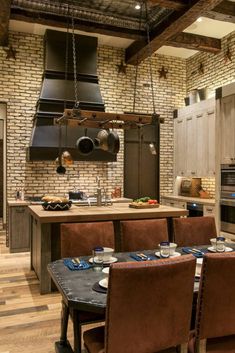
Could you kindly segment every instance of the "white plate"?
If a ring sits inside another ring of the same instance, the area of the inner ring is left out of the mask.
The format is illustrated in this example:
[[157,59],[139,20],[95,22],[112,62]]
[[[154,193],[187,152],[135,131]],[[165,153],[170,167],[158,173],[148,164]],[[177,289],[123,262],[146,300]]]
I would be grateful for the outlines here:
[[108,288],[108,278],[105,278],[101,280],[100,279],[99,284],[100,286],[106,289]]
[[[174,254],[169,256],[171,257],[170,258],[174,257],[178,257],[182,255],[178,252],[174,252]],[[155,254],[157,257],[161,257],[160,254],[160,252],[155,252]]]
[[[111,257],[110,260],[102,262],[105,264],[109,264],[117,262],[119,260],[115,257]],[[93,258],[90,258],[89,261],[91,263],[93,263]]]
[[109,267],[104,267],[106,268],[102,269],[102,272],[106,274],[109,274]]
[[[208,247],[208,249],[207,247],[208,251],[220,253],[221,252],[217,252],[213,247]],[[223,252],[229,252],[233,251],[233,249],[229,247],[225,247],[225,251]],[[221,253],[223,253],[222,251]]]

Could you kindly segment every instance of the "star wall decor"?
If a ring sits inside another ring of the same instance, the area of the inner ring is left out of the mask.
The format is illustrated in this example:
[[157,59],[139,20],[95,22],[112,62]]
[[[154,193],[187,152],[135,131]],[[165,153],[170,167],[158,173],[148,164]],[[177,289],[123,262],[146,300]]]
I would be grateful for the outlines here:
[[4,50],[7,54],[6,59],[12,59],[16,60],[16,49],[15,51],[11,45],[9,48],[4,49]]
[[116,65],[118,69],[118,73],[121,73],[126,74],[126,71],[127,65],[124,64],[122,60],[121,63],[118,65]]
[[167,76],[168,70],[163,67],[165,66],[162,66],[162,68],[158,70],[159,74],[159,78],[162,78],[167,79]]

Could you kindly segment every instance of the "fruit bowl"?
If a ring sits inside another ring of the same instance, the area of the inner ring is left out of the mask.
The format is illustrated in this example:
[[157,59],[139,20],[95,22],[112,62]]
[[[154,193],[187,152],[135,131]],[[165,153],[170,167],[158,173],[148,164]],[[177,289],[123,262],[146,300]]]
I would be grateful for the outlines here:
[[49,211],[60,211],[69,210],[72,204],[72,202],[70,201],[66,202],[44,202],[42,205],[43,209]]

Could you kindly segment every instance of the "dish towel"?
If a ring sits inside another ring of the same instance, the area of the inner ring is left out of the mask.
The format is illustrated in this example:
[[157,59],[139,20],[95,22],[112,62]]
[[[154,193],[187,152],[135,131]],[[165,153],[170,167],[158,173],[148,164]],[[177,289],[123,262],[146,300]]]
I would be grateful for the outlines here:
[[69,268],[71,270],[85,270],[90,268],[91,266],[90,264],[83,260],[80,261],[80,264],[76,264],[72,262],[72,259],[67,258],[69,259],[64,259],[63,261],[65,266]]
[[192,254],[193,255],[197,258],[202,258],[204,254],[208,252],[208,250],[206,249],[198,249],[196,250],[201,251],[197,253],[192,250],[192,248],[188,247],[184,247],[183,246],[182,251],[188,254]]
[[132,253],[128,255],[130,256],[130,257],[137,261],[145,261],[154,260],[158,259],[154,256],[150,255],[145,255],[149,258],[145,260],[146,259],[141,259],[140,257],[133,253]]

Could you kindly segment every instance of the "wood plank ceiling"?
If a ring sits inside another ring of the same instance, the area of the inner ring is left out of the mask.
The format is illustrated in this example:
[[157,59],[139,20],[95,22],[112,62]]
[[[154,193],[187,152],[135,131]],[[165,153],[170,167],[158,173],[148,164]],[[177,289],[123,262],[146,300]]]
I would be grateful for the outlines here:
[[[223,21],[235,23],[235,2],[224,0],[147,0],[147,7],[148,9],[146,17],[145,5],[145,1],[131,0],[46,0],[37,1],[31,0],[1,0],[0,27],[0,45],[6,46],[8,42],[8,34],[9,20],[13,19],[53,26],[66,28],[68,25],[68,20],[73,14],[75,21],[75,28],[84,31],[131,39],[135,41],[126,49],[126,63],[133,64],[140,62],[162,46],[167,45],[215,53],[219,52],[221,48],[221,44],[219,39],[198,35],[183,32],[183,30],[193,23],[198,17],[203,16]],[[137,11],[134,6],[138,3],[141,5],[141,10]],[[149,27],[149,41],[147,38],[146,27]]]

